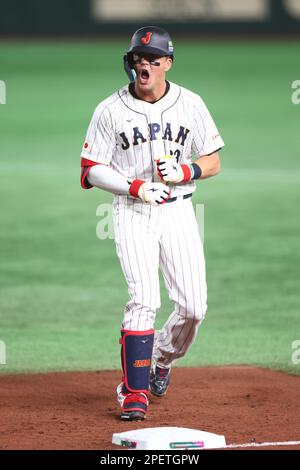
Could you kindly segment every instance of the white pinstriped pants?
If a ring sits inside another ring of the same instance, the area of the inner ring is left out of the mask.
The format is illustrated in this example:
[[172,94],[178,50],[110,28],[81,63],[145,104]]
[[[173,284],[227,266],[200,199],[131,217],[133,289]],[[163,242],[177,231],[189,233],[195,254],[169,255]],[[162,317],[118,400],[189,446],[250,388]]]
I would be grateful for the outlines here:
[[207,307],[207,293],[205,273],[205,262],[202,245],[191,199],[179,199],[173,202],[154,207],[124,196],[116,196],[114,204],[114,218],[115,240],[117,252],[128,286],[129,300],[125,308],[122,328],[130,330],[141,331],[148,330],[154,327],[156,311],[160,306],[160,291],[158,270],[161,270],[169,297],[174,303],[174,309],[163,327],[156,335],[153,356],[158,365],[168,367],[176,360],[185,354],[195,339],[199,326],[205,315]]

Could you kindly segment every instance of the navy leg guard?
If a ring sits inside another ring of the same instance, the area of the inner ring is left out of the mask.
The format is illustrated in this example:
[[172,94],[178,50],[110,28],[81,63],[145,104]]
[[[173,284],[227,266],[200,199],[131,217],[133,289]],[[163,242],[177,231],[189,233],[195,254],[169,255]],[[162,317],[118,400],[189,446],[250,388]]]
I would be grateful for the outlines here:
[[151,365],[154,334],[154,329],[144,331],[139,331],[121,330],[122,337],[121,342],[122,346],[121,355],[122,359],[123,377],[125,388],[125,392],[145,393],[148,394],[149,389],[150,371]]

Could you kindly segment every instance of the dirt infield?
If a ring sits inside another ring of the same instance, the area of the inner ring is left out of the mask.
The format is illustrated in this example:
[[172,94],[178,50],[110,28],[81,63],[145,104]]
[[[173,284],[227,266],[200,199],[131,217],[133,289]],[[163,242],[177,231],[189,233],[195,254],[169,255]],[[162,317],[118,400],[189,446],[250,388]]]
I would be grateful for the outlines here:
[[[293,441],[300,441],[300,377],[263,369],[244,367],[213,367],[209,368],[175,368],[172,372],[170,389],[164,398],[152,397],[147,418],[144,422],[126,423],[120,422],[118,405],[116,401],[115,389],[121,374],[115,371],[37,374],[29,375],[0,375],[0,416],[1,426],[0,449],[118,449],[111,443],[112,433],[144,427],[171,426],[180,426],[198,429],[225,435],[227,444],[237,443]],[[286,447],[272,447],[279,450]],[[290,447],[300,449],[300,446]]]

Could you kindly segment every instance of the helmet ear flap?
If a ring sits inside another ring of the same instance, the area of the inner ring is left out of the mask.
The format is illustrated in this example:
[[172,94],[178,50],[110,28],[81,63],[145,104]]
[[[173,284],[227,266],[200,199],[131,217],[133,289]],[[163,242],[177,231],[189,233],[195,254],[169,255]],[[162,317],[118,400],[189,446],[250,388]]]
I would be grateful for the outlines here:
[[137,76],[135,71],[133,62],[133,58],[131,53],[128,53],[123,57],[124,69],[130,81],[131,82],[136,80],[136,76]]

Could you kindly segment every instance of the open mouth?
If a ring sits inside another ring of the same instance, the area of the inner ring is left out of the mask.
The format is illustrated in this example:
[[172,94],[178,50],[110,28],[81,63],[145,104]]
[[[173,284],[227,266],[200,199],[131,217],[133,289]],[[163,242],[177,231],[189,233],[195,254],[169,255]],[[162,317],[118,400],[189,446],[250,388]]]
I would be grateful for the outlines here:
[[143,79],[147,79],[149,78],[149,74],[148,70],[144,69],[143,71],[142,69],[141,75]]
[[142,82],[147,82],[150,77],[149,71],[146,69],[142,69],[141,74],[140,72],[140,77]]

